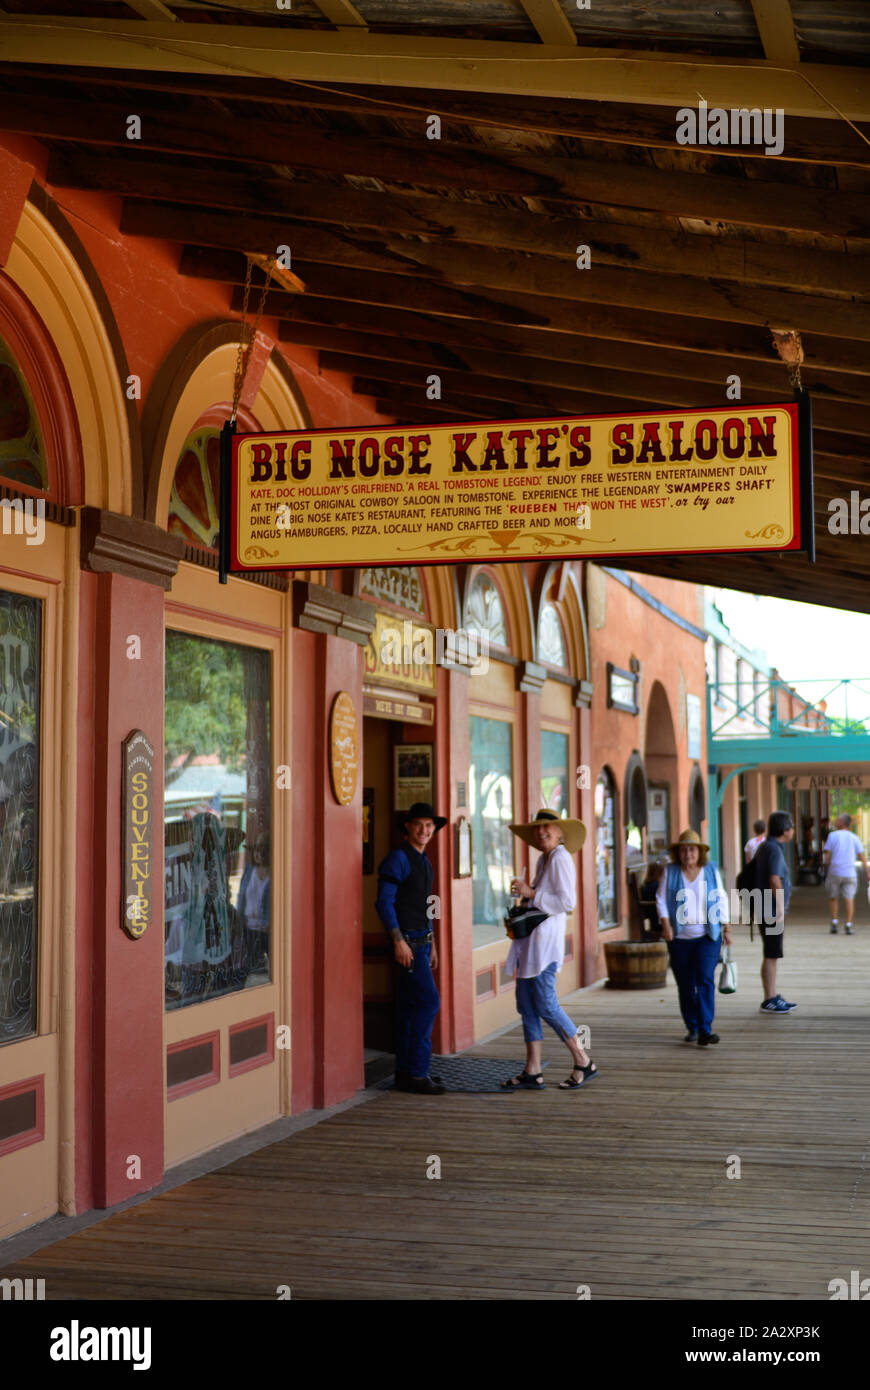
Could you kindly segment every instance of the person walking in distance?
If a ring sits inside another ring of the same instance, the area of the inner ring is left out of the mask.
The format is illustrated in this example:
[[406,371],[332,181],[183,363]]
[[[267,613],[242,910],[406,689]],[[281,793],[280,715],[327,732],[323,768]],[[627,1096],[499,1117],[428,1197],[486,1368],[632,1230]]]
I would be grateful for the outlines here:
[[763,990],[761,1011],[772,1014],[791,1013],[797,1006],[776,993],[777,963],[784,955],[784,927],[791,891],[791,882],[783,847],[793,839],[795,831],[793,820],[787,812],[777,810],[769,816],[767,838],[757,851],[755,857],[755,885],[761,890],[764,907],[760,929],[764,953],[761,971]]
[[432,1029],[440,1007],[440,998],[432,972],[439,962],[429,903],[435,870],[424,851],[432,836],[446,824],[448,819],[436,815],[430,803],[414,803],[404,818],[405,843],[385,857],[379,867],[376,909],[394,944],[394,954],[399,970],[396,998],[396,1089],[427,1095],[443,1094],[445,1086],[429,1074]]
[[856,858],[862,862],[867,883],[870,884],[870,870],[862,842],[851,829],[851,816],[845,813],[836,817],[834,830],[827,838],[824,849],[824,855],[831,921],[830,934],[838,934],[838,900],[841,895],[845,904],[845,932],[850,935],[854,934],[852,925],[855,897],[857,890]]
[[671,965],[678,987],[680,1008],[687,1031],[685,1041],[704,1046],[719,1043],[719,1035],[712,1031],[715,1003],[715,968],[720,956],[721,944],[732,945],[727,918],[728,903],[718,868],[708,860],[709,847],[693,829],[688,829],[670,847],[671,861],[660,883],[656,901],[663,938],[667,941]]
[[758,849],[764,841],[766,837],[766,824],[765,820],[760,818],[753,823],[753,837],[749,839],[744,847],[744,864],[750,863],[754,857]]

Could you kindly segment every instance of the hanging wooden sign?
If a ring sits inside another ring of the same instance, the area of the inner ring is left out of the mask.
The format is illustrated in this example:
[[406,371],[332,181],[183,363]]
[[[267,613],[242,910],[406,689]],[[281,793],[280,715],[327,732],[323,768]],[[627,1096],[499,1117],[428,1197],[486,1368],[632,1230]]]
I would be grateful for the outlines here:
[[329,734],[330,771],[333,793],[339,805],[349,805],[353,800],[356,789],[359,764],[359,728],[356,709],[348,692],[341,692],[335,697],[330,715]]
[[231,444],[227,561],[230,570],[369,566],[525,559],[541,556],[612,559],[637,555],[811,550],[812,486],[808,396],[802,392],[799,403],[484,423],[406,429],[329,430],[235,436]]
[[121,926],[132,939],[140,939],[151,923],[153,908],[154,882],[153,829],[154,825],[154,748],[141,729],[129,734],[122,746],[122,893]]

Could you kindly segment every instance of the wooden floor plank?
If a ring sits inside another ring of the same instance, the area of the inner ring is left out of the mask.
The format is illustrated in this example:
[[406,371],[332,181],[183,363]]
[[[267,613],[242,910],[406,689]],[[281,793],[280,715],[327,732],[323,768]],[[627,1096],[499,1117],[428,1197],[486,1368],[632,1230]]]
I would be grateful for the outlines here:
[[[568,997],[570,1016],[590,1026],[601,1079],[574,1096],[555,1085],[567,1072],[565,1052],[554,1038],[545,1042],[548,1087],[542,1095],[418,1097],[389,1092],[63,1240],[2,1271],[5,1277],[43,1277],[48,1299],[275,1299],[278,1284],[290,1284],[294,1299],[574,1299],[580,1283],[601,1299],[826,1299],[831,1278],[870,1268],[870,1001],[870,913],[861,900],[855,937],[829,937],[824,890],[804,889],[796,896],[777,987],[800,1005],[792,1016],[768,1018],[760,1013],[760,945],[738,930],[739,993],[716,1001],[720,1047],[703,1049],[683,1044],[674,985],[637,994],[601,989]],[[475,1056],[523,1058],[519,1029],[474,1049]],[[741,1158],[741,1177],[729,1180],[725,1166],[732,1154]],[[441,1180],[424,1176],[432,1154],[441,1158]]]

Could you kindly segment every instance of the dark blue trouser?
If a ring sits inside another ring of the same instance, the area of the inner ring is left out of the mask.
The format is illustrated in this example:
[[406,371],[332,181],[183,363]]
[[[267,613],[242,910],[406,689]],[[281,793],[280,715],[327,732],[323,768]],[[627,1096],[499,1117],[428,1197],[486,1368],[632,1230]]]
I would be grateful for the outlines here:
[[431,1034],[435,1019],[440,1008],[440,998],[432,973],[430,961],[431,944],[427,944],[414,952],[413,967],[410,971],[400,966],[396,994],[396,1071],[420,1078],[428,1076],[431,1056]]
[[677,938],[668,943],[671,965],[678,987],[680,1007],[687,1029],[692,1032],[708,1033],[712,1031],[715,1005],[715,970],[720,954],[721,942],[705,936],[687,939]]

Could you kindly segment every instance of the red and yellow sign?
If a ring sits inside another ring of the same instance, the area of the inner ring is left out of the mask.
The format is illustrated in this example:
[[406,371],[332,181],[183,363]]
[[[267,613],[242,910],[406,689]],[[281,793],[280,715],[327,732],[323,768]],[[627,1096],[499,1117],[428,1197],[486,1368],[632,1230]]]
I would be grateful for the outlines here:
[[797,403],[742,408],[693,410],[438,426],[422,429],[337,430],[237,436],[233,441],[230,568],[237,570],[515,560],[541,556],[591,558],[628,555],[801,549]]

